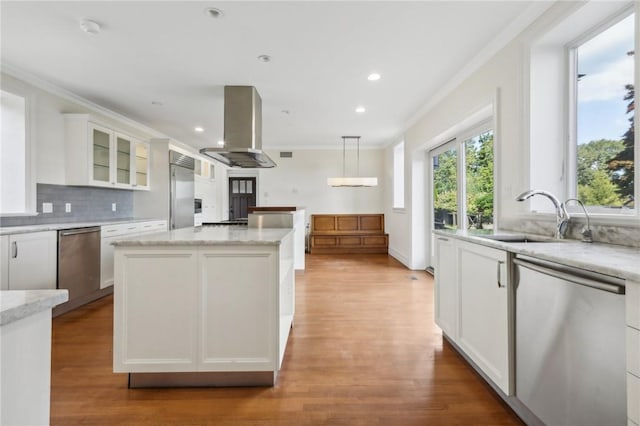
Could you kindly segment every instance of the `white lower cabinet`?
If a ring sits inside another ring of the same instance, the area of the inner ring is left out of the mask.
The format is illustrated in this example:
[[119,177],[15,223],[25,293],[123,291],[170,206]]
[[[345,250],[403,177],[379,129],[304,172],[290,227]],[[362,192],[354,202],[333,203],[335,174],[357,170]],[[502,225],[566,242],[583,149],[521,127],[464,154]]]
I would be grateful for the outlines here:
[[[1,289],[12,290],[56,289],[57,281],[57,231],[43,231],[3,236],[2,260],[3,268]],[[4,270],[5,264],[8,269]]]
[[457,338],[458,298],[458,294],[455,240],[439,236],[436,236],[435,243],[435,257],[436,261],[435,270],[435,322],[443,331],[448,336],[454,340]]
[[143,373],[178,372],[273,372],[275,376],[280,368],[293,318],[295,302],[292,233],[276,245],[191,245],[117,246],[115,253],[114,324],[114,372]]
[[435,321],[443,331],[473,362],[487,377],[507,395],[514,394],[513,360],[512,317],[510,262],[507,252],[435,234]]
[[510,360],[512,355],[509,302],[511,290],[507,252],[463,241],[456,241],[457,255],[459,294],[459,323],[457,343],[482,371],[507,395],[511,395],[513,390],[510,372]]

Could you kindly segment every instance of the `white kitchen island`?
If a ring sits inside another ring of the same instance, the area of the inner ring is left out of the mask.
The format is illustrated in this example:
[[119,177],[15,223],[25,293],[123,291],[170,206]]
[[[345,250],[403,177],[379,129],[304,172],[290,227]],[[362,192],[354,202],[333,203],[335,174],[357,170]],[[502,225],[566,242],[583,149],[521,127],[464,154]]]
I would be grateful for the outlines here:
[[180,229],[115,242],[114,311],[114,372],[128,372],[130,387],[274,385],[281,366],[289,333],[293,320],[295,301],[295,277],[293,261],[293,229],[258,229],[235,227],[205,227]]
[[0,290],[0,425],[48,425],[50,417],[52,307],[68,301],[68,290]]

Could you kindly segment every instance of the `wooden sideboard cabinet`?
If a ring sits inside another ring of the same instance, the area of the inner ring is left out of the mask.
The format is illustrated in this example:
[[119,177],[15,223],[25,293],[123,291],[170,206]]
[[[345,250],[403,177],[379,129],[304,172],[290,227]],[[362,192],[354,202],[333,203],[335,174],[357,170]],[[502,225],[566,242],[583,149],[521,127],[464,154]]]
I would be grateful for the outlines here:
[[310,241],[310,253],[316,254],[388,253],[388,235],[384,230],[384,214],[313,214],[311,218]]

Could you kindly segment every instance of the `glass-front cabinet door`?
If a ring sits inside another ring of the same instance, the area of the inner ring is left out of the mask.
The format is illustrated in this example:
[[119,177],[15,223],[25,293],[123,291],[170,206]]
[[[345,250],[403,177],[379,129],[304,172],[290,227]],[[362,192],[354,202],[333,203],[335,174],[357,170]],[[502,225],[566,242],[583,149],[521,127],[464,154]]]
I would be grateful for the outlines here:
[[133,186],[137,189],[149,189],[149,148],[148,144],[139,141],[135,146],[135,170]]
[[112,147],[113,133],[108,129],[92,124],[89,126],[89,132],[92,142],[92,157],[91,168],[92,166],[91,177],[92,181],[97,184],[108,185],[112,183],[111,173],[112,157]]
[[131,186],[132,154],[132,142],[130,138],[120,134],[116,134],[116,182],[118,186]]

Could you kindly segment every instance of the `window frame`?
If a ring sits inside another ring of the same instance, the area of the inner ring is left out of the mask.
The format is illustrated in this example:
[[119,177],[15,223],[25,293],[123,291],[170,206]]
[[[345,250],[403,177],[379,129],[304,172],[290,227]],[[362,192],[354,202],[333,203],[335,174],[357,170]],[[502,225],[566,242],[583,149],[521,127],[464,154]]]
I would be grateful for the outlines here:
[[[558,8],[558,14],[551,19],[542,22],[526,35],[524,46],[525,70],[522,86],[523,100],[523,138],[526,142],[522,160],[527,174],[520,187],[511,195],[528,188],[546,189],[562,200],[569,198],[571,193],[567,176],[574,173],[570,168],[571,132],[575,132],[569,125],[572,113],[570,103],[571,86],[567,45],[590,33],[595,33],[604,30],[608,23],[635,11],[635,38],[636,50],[640,43],[640,3],[633,1],[623,3],[611,2],[588,1],[583,3],[565,4]],[[640,227],[640,209],[636,205],[635,212],[628,214],[618,214],[611,211],[604,213],[588,208],[591,224],[602,225]],[[554,217],[552,205],[542,198],[534,197],[526,203],[517,203],[509,214],[514,214],[514,218],[524,218],[531,220]],[[639,85],[640,55],[635,54],[635,87]],[[570,214],[584,220],[584,214],[580,208],[571,203]],[[637,165],[640,161],[640,142],[636,140],[634,157]],[[635,184],[635,199],[640,193],[640,184]],[[546,166],[543,174],[538,166],[541,160]],[[636,115],[635,126],[636,134],[640,126]],[[636,183],[640,173],[636,167]]]
[[0,208],[0,217],[33,216],[38,215],[36,201],[35,151],[33,149],[33,122],[32,118],[34,115],[33,109],[34,103],[32,96],[24,93],[20,90],[13,90],[13,88],[2,87],[0,90],[10,95],[19,97],[24,100],[24,130],[25,134],[24,147],[24,197],[25,201],[21,211],[13,212],[5,212]]
[[[429,176],[429,185],[431,197],[429,204],[431,207],[430,215],[433,216],[434,204],[434,189],[433,182],[434,176],[433,161],[433,157],[450,150],[453,146],[457,153],[456,175],[457,181],[457,194],[456,198],[457,206],[457,230],[469,230],[469,224],[467,218],[467,208],[466,197],[467,193],[466,176],[466,151],[465,142],[484,133],[491,131],[493,134],[493,159],[494,165],[493,178],[494,190],[493,205],[494,227],[497,227],[497,206],[496,202],[499,195],[496,190],[498,188],[497,169],[497,146],[496,127],[493,116],[466,127],[459,131],[452,137],[432,148],[428,152]],[[431,217],[430,230],[433,231],[433,217]]]
[[393,174],[392,197],[392,210],[400,212],[405,211],[405,143],[404,140],[393,146]]
[[[578,91],[577,87],[578,81],[575,77],[578,71],[578,56],[577,51],[579,47],[606,31],[631,15],[635,13],[634,38],[635,51],[638,47],[638,8],[633,3],[615,13],[608,16],[596,24],[591,26],[575,38],[565,44],[564,48],[567,65],[567,141],[565,148],[565,157],[564,166],[566,171],[565,198],[578,198],[577,172],[578,156],[577,152],[578,148],[577,138],[578,130],[578,104]],[[612,218],[624,220],[628,218],[638,218],[640,213],[637,205],[632,209],[616,211],[606,206],[587,206],[589,215],[598,218]],[[573,215],[584,216],[584,212],[579,206],[572,203],[565,208]],[[637,168],[634,168],[634,199],[638,199],[639,190],[637,182],[640,175]],[[638,60],[636,55],[634,67],[634,87],[638,87]],[[634,152],[634,163],[638,164],[638,149],[640,145],[635,139]],[[637,117],[634,121],[636,133],[638,128]]]

